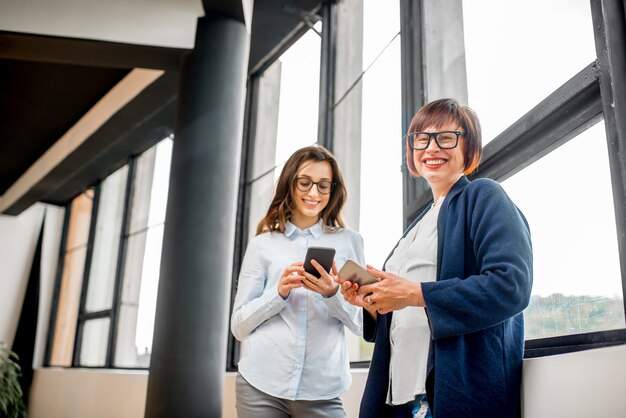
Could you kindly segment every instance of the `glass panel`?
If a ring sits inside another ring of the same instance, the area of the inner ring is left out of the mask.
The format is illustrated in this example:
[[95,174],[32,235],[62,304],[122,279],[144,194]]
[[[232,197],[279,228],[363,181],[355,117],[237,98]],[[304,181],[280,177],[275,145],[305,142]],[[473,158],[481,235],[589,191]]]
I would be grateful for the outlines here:
[[273,196],[275,186],[274,177],[280,175],[280,170],[274,175],[274,170],[266,175],[259,178],[250,185],[248,233],[248,241],[256,235],[256,229],[258,224],[267,212]]
[[117,338],[115,352],[114,365],[120,367],[129,367],[138,366],[137,361],[138,349],[136,345],[137,325],[137,318],[139,307],[139,296],[141,285],[141,278],[144,261],[147,231],[144,230],[129,237],[127,242],[126,253],[126,260],[118,323],[117,326]]
[[57,309],[57,314],[54,327],[54,339],[51,352],[50,365],[55,366],[71,366],[72,362],[76,329],[87,248],[93,203],[94,190],[90,189],[77,197],[71,202],[70,217],[67,227],[67,244],[62,266],[61,284]]
[[[365,241],[365,256],[366,262],[381,269],[385,259],[402,233],[402,180],[400,167],[402,162],[401,99],[401,78],[400,37],[396,36],[400,29],[400,21],[399,2],[364,2],[363,67],[366,71],[362,78],[361,171],[359,229]],[[374,344],[365,342],[362,338],[347,333],[350,350],[350,361],[370,360]],[[380,200],[381,191],[386,198]]]
[[66,250],[69,251],[78,247],[87,245],[93,204],[94,190],[90,188],[89,190],[75,198],[72,202],[70,212],[70,218],[68,228]]
[[159,225],[147,231],[146,247],[145,249],[141,279],[141,285],[139,297],[139,310],[137,320],[137,331],[136,344],[139,353],[150,352],[152,343],[158,286],[162,245],[164,229],[164,225]]
[[157,144],[156,149],[155,169],[153,174],[152,189],[150,201],[150,209],[148,219],[148,226],[156,226],[165,222],[167,201],[169,189],[169,183],[173,142],[172,138],[166,138]]
[[84,323],[80,357],[80,365],[84,366],[101,367],[105,365],[106,361],[110,319],[108,318],[100,318],[98,319],[89,320]]
[[[149,367],[159,275],[166,203],[168,191],[172,144],[172,140],[167,138],[141,156],[136,173],[134,201],[141,198],[149,200],[143,204],[133,205],[133,209],[144,213],[131,213],[131,219],[142,219],[134,225],[143,225],[137,231],[129,236],[128,240],[119,319],[117,331],[117,342],[114,363],[120,367]],[[150,185],[150,190],[146,193],[146,185]],[[138,169],[141,163],[142,169]]]
[[73,354],[75,337],[84,269],[87,247],[82,247],[67,253],[64,258],[60,292],[58,302],[58,308],[54,332],[54,341],[51,354],[50,363],[51,366],[71,366]]
[[127,262],[124,275],[125,279],[123,288],[120,315],[118,329],[115,365],[122,367],[145,367],[149,365],[155,315],[164,225],[160,225],[129,237]]
[[[284,53],[279,59],[282,66],[280,86],[280,99],[276,151],[275,161],[276,165],[284,163],[293,152],[301,147],[317,143],[318,133],[320,62],[321,37],[312,30],[309,30]],[[319,21],[315,28],[322,28]]]
[[136,161],[135,171],[133,183],[133,194],[129,225],[129,235],[146,229],[148,225],[148,216],[150,204],[150,200],[152,189],[152,184],[155,161],[156,153],[156,147],[152,147],[139,156]]
[[171,138],[165,138],[155,146],[146,151],[138,158],[135,171],[133,196],[130,221],[129,234],[133,233],[164,222],[168,191],[171,157],[173,142]]
[[116,172],[112,174],[103,181],[99,201],[97,220],[89,278],[86,305],[86,311],[91,312],[111,308],[112,302],[121,232],[121,227],[125,200],[126,182],[128,170],[128,166],[124,166]]
[[[251,196],[249,200],[248,233],[249,239],[255,235],[256,227],[267,211],[273,195],[276,181],[284,163],[297,149],[316,143],[318,134],[320,63],[321,38],[315,31],[310,30],[299,39],[261,76],[259,88],[259,113],[264,117],[262,128],[257,127],[252,173],[248,181],[253,181],[250,185]],[[275,111],[278,106],[278,121],[268,120]],[[316,22],[315,29],[320,32],[322,28],[321,22]],[[272,137],[275,129],[276,137]]]
[[[364,238],[367,263],[380,268],[402,233],[402,184],[401,169],[403,146],[401,127],[401,99],[400,38],[398,35],[363,76],[363,94],[362,117],[360,231]],[[364,56],[376,56],[400,30],[398,2],[364,2]],[[381,43],[377,36],[380,30],[389,38]],[[384,191],[385,199],[380,199],[380,194],[370,191]],[[371,48],[380,48],[376,54]],[[371,65],[364,59],[364,66]],[[386,222],[379,222],[384,218]]]
[[[616,228],[604,123],[599,123],[503,183],[503,187],[526,216],[531,229],[534,257],[534,281],[531,302],[525,313],[526,339],[531,339],[621,328],[625,327],[623,299],[618,253]],[[593,174],[573,175],[573,168],[590,167],[590,150],[593,150]]]
[[483,143],[487,143],[560,86],[596,59],[594,37],[589,0],[533,0],[521,2],[504,2],[496,0],[471,1],[463,0],[463,8],[469,105],[479,114],[483,127]]

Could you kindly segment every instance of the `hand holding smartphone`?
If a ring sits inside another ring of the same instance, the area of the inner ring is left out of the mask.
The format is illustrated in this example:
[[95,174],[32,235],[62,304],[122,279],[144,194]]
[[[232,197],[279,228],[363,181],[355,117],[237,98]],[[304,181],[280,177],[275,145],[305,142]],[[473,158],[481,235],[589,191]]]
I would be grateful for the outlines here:
[[344,281],[348,281],[359,284],[359,286],[373,283],[378,282],[378,278],[377,278],[362,267],[358,264],[352,260],[347,260],[344,265],[338,273],[340,279]]
[[311,260],[316,260],[327,272],[331,270],[331,268],[335,253],[335,249],[326,247],[309,247],[306,254],[305,258],[304,267],[305,271],[311,274],[317,278],[320,278],[320,274],[315,267],[311,264]]

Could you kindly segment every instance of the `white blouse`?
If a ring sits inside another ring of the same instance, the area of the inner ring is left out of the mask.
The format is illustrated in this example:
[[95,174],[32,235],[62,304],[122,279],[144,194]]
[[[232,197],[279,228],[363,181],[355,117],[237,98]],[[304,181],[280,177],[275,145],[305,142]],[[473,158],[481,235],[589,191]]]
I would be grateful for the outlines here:
[[[407,307],[401,310],[393,312],[390,333],[390,343],[391,351],[389,385],[386,403],[393,405],[401,405],[414,400],[416,395],[425,393],[426,372],[429,347],[431,337],[428,323],[424,308],[418,307]],[[438,214],[445,196],[441,196],[419,222],[401,240],[386,264],[385,270],[404,278],[416,282],[436,281],[437,265],[437,246],[438,242],[437,225]]]

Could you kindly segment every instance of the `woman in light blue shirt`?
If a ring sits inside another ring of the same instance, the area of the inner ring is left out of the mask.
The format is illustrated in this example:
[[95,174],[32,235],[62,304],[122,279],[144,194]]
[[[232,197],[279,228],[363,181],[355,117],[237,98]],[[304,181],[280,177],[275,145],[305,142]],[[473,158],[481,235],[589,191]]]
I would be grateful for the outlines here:
[[312,246],[334,248],[336,252],[332,271],[333,275],[349,258],[364,265],[363,242],[361,235],[345,227],[340,213],[347,197],[344,180],[337,162],[330,152],[321,146],[311,146],[296,151],[285,164],[278,181],[275,195],[266,215],[257,227],[257,234],[249,243],[241,268],[231,322],[231,332],[241,343],[239,371],[236,381],[236,407],[239,418],[254,417],[346,417],[340,397],[348,388],[351,382],[344,327],[358,335],[362,334],[362,311],[344,300],[333,277],[317,263],[312,262],[322,276],[318,279],[304,271],[303,263],[307,249]]

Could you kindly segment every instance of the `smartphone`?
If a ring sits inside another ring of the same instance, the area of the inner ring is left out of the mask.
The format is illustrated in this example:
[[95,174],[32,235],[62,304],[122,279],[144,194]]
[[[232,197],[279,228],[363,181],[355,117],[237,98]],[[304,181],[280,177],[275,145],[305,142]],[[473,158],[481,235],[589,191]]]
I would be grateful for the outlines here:
[[309,247],[306,254],[305,258],[304,267],[305,271],[313,275],[318,278],[320,277],[320,273],[317,270],[311,263],[312,259],[316,260],[327,272],[331,270],[331,268],[335,253],[335,249],[326,247]]
[[347,260],[343,267],[342,267],[338,273],[341,280],[348,281],[359,284],[359,286],[374,283],[378,281],[378,279],[358,264],[352,260]]

